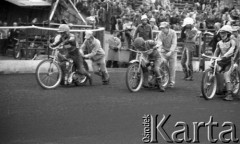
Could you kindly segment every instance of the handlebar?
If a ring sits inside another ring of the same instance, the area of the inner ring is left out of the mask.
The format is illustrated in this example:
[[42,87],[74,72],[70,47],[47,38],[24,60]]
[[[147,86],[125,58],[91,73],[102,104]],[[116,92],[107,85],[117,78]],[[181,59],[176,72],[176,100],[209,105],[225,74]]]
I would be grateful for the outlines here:
[[129,50],[136,53],[147,53],[151,51],[152,50],[154,49],[152,49],[146,51],[142,51],[130,49]]
[[217,60],[219,59],[219,57],[209,56],[205,54],[200,55],[203,57],[212,59]]

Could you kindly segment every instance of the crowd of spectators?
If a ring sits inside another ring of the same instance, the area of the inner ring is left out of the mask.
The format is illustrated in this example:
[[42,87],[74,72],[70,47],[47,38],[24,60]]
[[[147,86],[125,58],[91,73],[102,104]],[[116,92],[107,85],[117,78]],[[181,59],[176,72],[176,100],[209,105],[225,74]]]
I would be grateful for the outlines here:
[[[152,39],[156,39],[156,34],[154,31],[159,31],[159,26],[161,22],[169,22],[172,29],[177,31],[181,31],[182,27],[183,20],[187,17],[193,18],[195,22],[195,26],[198,30],[205,31],[210,31],[215,32],[216,27],[222,26],[228,24],[235,25],[239,25],[240,11],[236,6],[230,7],[224,7],[220,0],[195,0],[185,3],[184,0],[176,0],[169,5],[165,5],[161,3],[161,1],[156,0],[155,3],[151,3],[151,1],[147,1],[141,0],[140,5],[137,5],[137,2],[133,3],[123,0],[100,0],[98,1],[91,0],[87,1],[81,1],[76,5],[80,12],[88,16],[94,17],[96,21],[96,25],[105,27],[106,31],[110,31],[112,35],[114,31],[119,31],[118,37],[120,38],[122,43],[122,47],[128,48],[131,40],[134,36],[137,27],[142,23],[141,18],[144,15],[146,15],[153,31],[153,36]],[[128,30],[130,31],[123,37],[121,32],[125,32]]]
[[[223,24],[227,24],[228,22],[232,22],[239,19],[240,13],[239,9],[235,6],[231,7],[224,7],[220,6],[220,1],[216,0],[208,0],[209,2],[205,0],[196,0],[190,3],[186,3],[183,8],[180,9],[173,3],[167,6],[163,5],[157,1],[154,3],[150,3],[150,1],[144,1],[142,0],[142,4],[137,7],[136,4],[129,3],[128,1],[112,0],[103,0],[95,1],[82,1],[77,3],[77,7],[80,11],[88,16],[94,16],[96,19],[98,25],[105,27],[107,31],[122,30],[124,24],[131,22],[132,26],[137,27],[141,22],[141,16],[145,14],[147,15],[150,21],[154,23],[152,25],[153,29],[158,29],[155,26],[159,27],[159,24],[164,21],[168,21],[174,30],[181,30],[181,26],[182,22],[185,17],[192,17],[195,21],[196,27],[199,29],[213,29],[216,22],[219,22]],[[180,2],[184,0],[176,0],[176,2]]]

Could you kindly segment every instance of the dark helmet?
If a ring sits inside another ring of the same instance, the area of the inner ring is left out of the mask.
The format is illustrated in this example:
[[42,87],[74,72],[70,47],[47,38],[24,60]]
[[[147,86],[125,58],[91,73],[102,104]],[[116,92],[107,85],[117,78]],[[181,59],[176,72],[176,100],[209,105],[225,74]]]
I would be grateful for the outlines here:
[[141,37],[139,37],[135,39],[133,43],[133,45],[136,49],[140,49],[144,46],[145,42],[143,38]]

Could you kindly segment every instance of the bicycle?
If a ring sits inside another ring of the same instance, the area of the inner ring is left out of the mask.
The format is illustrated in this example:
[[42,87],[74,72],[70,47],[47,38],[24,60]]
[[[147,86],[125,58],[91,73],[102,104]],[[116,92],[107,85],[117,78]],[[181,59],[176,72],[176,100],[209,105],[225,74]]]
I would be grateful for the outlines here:
[[[210,58],[210,62],[213,63],[213,66],[204,71],[202,78],[201,85],[201,90],[203,97],[207,100],[213,99],[216,93],[219,88],[217,86],[219,82],[218,83],[218,79],[217,75],[221,73],[218,70],[218,66],[217,62],[221,59],[219,57],[209,56],[202,54],[202,57],[209,58]],[[231,65],[231,66],[229,70],[231,70],[231,74],[230,77],[233,88],[232,91],[233,96],[239,95],[238,94],[240,89],[240,85],[239,83],[240,79],[240,75],[239,71],[238,71],[236,66],[233,63],[233,59]],[[224,85],[223,87],[225,87]],[[223,91],[222,89],[221,91]]]

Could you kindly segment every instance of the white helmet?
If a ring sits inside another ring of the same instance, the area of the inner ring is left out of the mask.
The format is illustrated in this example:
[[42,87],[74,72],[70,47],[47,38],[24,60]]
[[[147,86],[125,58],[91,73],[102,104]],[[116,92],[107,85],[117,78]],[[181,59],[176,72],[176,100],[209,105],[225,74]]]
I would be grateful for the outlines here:
[[232,33],[233,30],[231,26],[228,25],[224,25],[219,31],[220,32],[225,31],[231,33]]
[[141,20],[148,19],[147,15],[143,14],[145,15],[142,15]]
[[194,24],[194,20],[192,18],[188,17],[184,19],[182,27],[186,26],[187,25],[193,25]]

